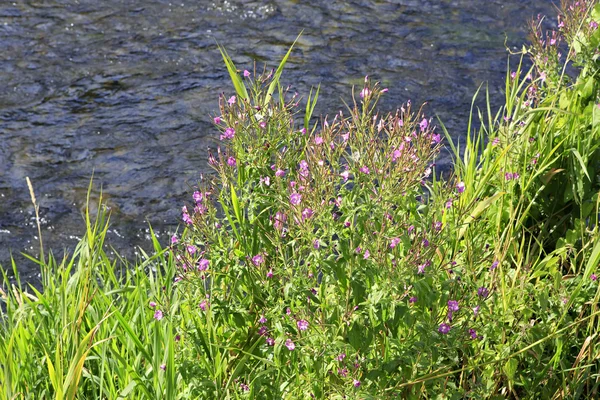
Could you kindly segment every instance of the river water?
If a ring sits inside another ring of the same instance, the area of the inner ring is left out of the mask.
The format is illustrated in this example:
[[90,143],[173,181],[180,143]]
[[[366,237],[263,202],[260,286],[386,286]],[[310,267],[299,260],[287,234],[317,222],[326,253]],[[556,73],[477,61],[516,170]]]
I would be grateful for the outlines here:
[[[349,100],[352,85],[360,85],[366,73],[390,89],[381,106],[388,111],[406,101],[428,102],[427,112],[439,115],[456,138],[464,136],[471,97],[482,82],[488,82],[493,104],[500,106],[507,59],[506,45],[517,50],[527,39],[527,22],[539,13],[555,17],[554,5],[548,0],[275,0],[267,1],[229,0],[23,0],[14,2],[0,0],[0,266],[9,267],[10,254],[17,256],[24,279],[34,279],[36,267],[18,255],[22,252],[37,254],[37,230],[25,178],[30,176],[39,202],[45,246],[59,254],[74,246],[83,232],[82,216],[89,180],[94,174],[94,199],[102,189],[112,213],[108,242],[127,257],[135,257],[137,246],[148,247],[148,221],[164,241],[178,225],[180,207],[200,173],[207,173],[207,150],[219,135],[210,123],[217,108],[218,94],[233,92],[215,43],[225,46],[240,69],[251,69],[253,62],[275,66],[300,32],[304,31],[283,75],[283,82],[305,95],[311,86],[322,85],[317,113],[331,113],[343,106],[341,99]],[[447,156],[440,163],[448,165]]]

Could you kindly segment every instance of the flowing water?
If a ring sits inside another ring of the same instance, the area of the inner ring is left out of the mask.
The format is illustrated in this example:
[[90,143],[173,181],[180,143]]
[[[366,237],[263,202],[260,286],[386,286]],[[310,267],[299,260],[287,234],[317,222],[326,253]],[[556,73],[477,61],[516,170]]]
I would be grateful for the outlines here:
[[[526,41],[528,21],[539,13],[555,17],[554,5],[548,0],[276,0],[266,1],[230,0],[23,0],[14,2],[0,0],[0,264],[8,268],[11,254],[37,253],[37,229],[25,177],[31,178],[38,198],[45,246],[59,253],[74,246],[83,232],[82,216],[90,177],[94,174],[94,198],[101,189],[112,211],[112,226],[108,235],[111,246],[133,258],[136,246],[148,247],[148,221],[163,239],[178,226],[180,205],[191,195],[190,188],[207,169],[207,149],[215,144],[217,132],[211,125],[219,94],[233,91],[215,43],[225,46],[239,68],[251,69],[254,63],[275,67],[299,33],[304,30],[282,79],[301,94],[320,83],[322,88],[317,113],[335,113],[350,98],[352,85],[361,85],[366,73],[390,89],[381,106],[388,111],[406,101],[428,102],[427,113],[439,115],[456,138],[464,135],[471,97],[482,82],[488,82],[493,104],[501,104],[507,57],[506,45],[516,50]],[[34,278],[34,264],[21,259],[20,268],[25,278]],[[448,165],[447,156],[440,163]]]

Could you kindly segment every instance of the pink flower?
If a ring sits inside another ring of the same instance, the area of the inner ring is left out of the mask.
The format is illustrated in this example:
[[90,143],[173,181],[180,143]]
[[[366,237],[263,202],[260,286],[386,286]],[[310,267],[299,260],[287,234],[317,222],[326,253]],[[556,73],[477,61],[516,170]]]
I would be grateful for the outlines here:
[[266,128],[267,125],[265,121],[261,121],[259,124],[259,127],[263,129]]
[[209,303],[205,300],[204,300],[199,304],[199,308],[203,311],[207,311],[206,310],[209,305]]
[[313,210],[309,208],[305,208],[302,212],[302,219],[305,220],[311,218],[314,214]]
[[270,346],[273,346],[275,344],[275,340],[273,338],[269,337],[266,339],[266,343]]
[[224,134],[220,136],[220,138],[221,140],[226,139],[233,139],[235,135],[235,131],[234,129],[230,127],[225,130]]
[[297,326],[300,331],[305,331],[308,329],[309,323],[305,320],[301,320],[297,321]]
[[359,168],[359,171],[365,174],[369,174],[370,172],[369,168],[366,166],[362,166],[364,167]]
[[285,346],[286,346],[288,350],[293,351],[295,349],[295,345],[291,339],[287,339],[285,342]]
[[153,317],[158,321],[162,320],[163,318],[163,314],[161,310],[156,310]]
[[267,322],[267,318],[263,315],[262,314],[260,320],[259,318],[259,323],[264,324]]
[[200,259],[198,263],[198,270],[201,271],[205,271],[209,268],[210,262],[209,260],[205,259]]
[[175,244],[178,243],[178,239],[176,235],[173,235],[171,238],[171,244]]
[[229,105],[232,105],[236,103],[236,96],[231,96],[228,100]]
[[[203,200],[203,196],[201,192],[197,191],[196,190],[193,194],[193,198],[196,203],[199,203]],[[186,211],[185,211],[183,212],[188,212]]]
[[262,255],[260,254],[256,254],[252,259],[252,263],[256,266],[260,266],[264,261],[264,259]]
[[401,241],[400,238],[394,237],[396,238],[392,238],[390,245],[390,248],[395,248],[400,242]]
[[368,259],[370,257],[370,253],[369,250],[365,250],[363,258],[366,259]]
[[463,193],[465,190],[465,186],[464,182],[459,182],[456,186],[457,192],[459,193]]
[[247,78],[250,77],[251,74],[250,73],[248,70],[244,70],[243,75],[243,76]]
[[266,186],[270,186],[270,177],[268,176],[264,177],[262,177],[260,178],[260,182],[265,184]]
[[214,117],[214,119],[213,120],[216,125],[220,124],[221,122],[221,121],[220,117]]
[[227,161],[227,164],[232,167],[236,166],[236,159],[233,157],[229,157]]
[[361,382],[359,380],[355,379],[353,379],[353,386],[357,388],[361,386]]
[[448,304],[448,309],[453,312],[455,312],[459,310],[459,306],[458,301],[453,300],[449,300],[447,304]]
[[371,94],[371,90],[368,88],[364,88],[360,93],[360,97],[363,98],[367,97]]
[[451,326],[445,323],[443,323],[439,326],[438,330],[440,333],[445,334],[449,333]]
[[349,179],[349,171],[347,170],[343,172],[339,175],[343,178],[344,183],[345,182]]
[[275,173],[275,176],[278,177],[283,177],[287,174],[286,173],[284,170],[278,169],[277,170]]
[[344,353],[342,353],[336,357],[336,360],[341,362],[342,361],[346,358],[346,354]]
[[428,119],[423,118],[419,125],[421,131],[425,131],[428,128],[429,124],[427,120]]
[[191,255],[195,254],[197,250],[197,248],[196,247],[192,245],[188,245],[187,248],[187,252]]
[[292,193],[290,196],[290,203],[293,205],[299,205],[302,199],[302,196],[298,193]]
[[596,281],[598,278],[596,274],[591,274],[590,278],[591,278],[592,281]]
[[156,306],[156,302],[152,301],[151,302],[150,300],[149,305],[151,308],[155,308]]
[[314,140],[316,145],[321,145],[323,142],[323,138],[319,136],[316,136]]
[[273,277],[273,270],[271,269],[269,269],[266,275],[267,278],[269,279]]

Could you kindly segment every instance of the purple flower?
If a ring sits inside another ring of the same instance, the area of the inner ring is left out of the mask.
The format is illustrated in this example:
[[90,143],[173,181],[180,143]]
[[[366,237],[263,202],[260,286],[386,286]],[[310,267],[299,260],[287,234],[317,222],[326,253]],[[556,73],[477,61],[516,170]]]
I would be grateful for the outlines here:
[[209,268],[210,262],[209,260],[203,258],[199,260],[198,265],[198,270],[201,271],[205,271]]
[[261,121],[259,124],[259,127],[263,129],[265,129],[267,125],[265,121]]
[[313,210],[309,208],[305,208],[302,212],[302,219],[305,220],[311,218],[314,214]]
[[359,168],[359,171],[365,174],[370,174],[370,171],[368,167],[366,166],[364,166]]
[[289,315],[287,316],[291,315],[291,310],[288,306],[286,309],[286,315]]
[[395,248],[400,242],[401,241],[400,238],[399,238],[396,237],[391,239],[390,248]]
[[261,326],[258,331],[258,334],[261,336],[266,336],[267,332],[267,327],[265,326]]
[[161,364],[160,367],[161,370],[165,371],[166,369],[166,364]]
[[449,300],[447,304],[448,306],[449,311],[455,312],[459,310],[459,306],[458,301],[453,300]]
[[449,333],[451,326],[450,325],[446,323],[441,323],[438,329],[438,330],[440,333],[445,334]]
[[598,24],[597,22],[592,20],[589,25],[593,30],[596,30],[598,28]]
[[314,140],[316,145],[321,145],[323,142],[323,138],[319,136],[316,136]]
[[429,125],[428,120],[424,118],[420,123],[420,129],[421,131],[425,131]]
[[278,169],[277,170],[275,173],[275,176],[278,177],[283,177],[287,174],[286,173],[284,170]]
[[441,136],[438,134],[433,134],[432,137],[432,143],[435,144],[439,144],[441,141]]
[[262,314],[259,320],[259,323],[264,324],[267,322],[267,318],[263,315]]
[[318,239],[314,239],[313,244],[313,248],[315,249],[319,249],[320,247],[320,243]]
[[176,235],[173,235],[171,238],[171,244],[175,244],[178,243],[178,239]]
[[479,287],[477,291],[478,296],[483,298],[487,298],[489,294],[489,289],[485,287]]
[[490,267],[490,271],[492,271],[496,269],[499,263],[498,261],[494,261]]
[[477,316],[478,315],[480,310],[480,306],[477,306],[473,308],[474,316]]
[[236,159],[233,157],[229,157],[227,161],[227,164],[232,167],[236,166]]
[[230,127],[225,130],[223,135],[219,136],[221,140],[226,139],[233,139],[235,135],[235,131],[234,129]]
[[267,278],[272,278],[273,276],[273,270],[271,269],[270,268],[266,275]]
[[308,329],[309,323],[305,320],[298,320],[297,322],[297,326],[300,331],[305,331]]
[[368,97],[370,95],[371,91],[369,88],[364,88],[360,93],[360,97],[363,98]]
[[346,354],[344,353],[342,353],[336,357],[336,360],[341,362],[342,361],[346,358]]
[[299,205],[302,199],[302,196],[298,193],[292,193],[290,196],[290,203],[293,205]]
[[252,263],[256,266],[260,266],[264,261],[264,259],[262,255],[260,254],[256,254],[252,259]]
[[214,117],[214,119],[213,120],[216,125],[220,124],[221,122],[221,121],[220,117]]
[[469,328],[469,334],[472,339],[477,339],[477,335],[476,330],[471,328],[470,330]]
[[343,178],[344,183],[345,182],[349,179],[349,171],[347,170],[343,172],[339,175]]
[[159,320],[163,319],[163,314],[161,310],[156,310],[153,317],[158,321],[161,321]]
[[446,209],[450,209],[452,207],[453,201],[454,200],[450,199],[446,201],[445,207]]
[[418,267],[417,273],[420,274],[424,274],[425,272],[426,264],[420,264]]
[[156,306],[156,302],[152,301],[151,302],[150,300],[149,305],[151,308],[155,308]]
[[598,278],[596,274],[591,274],[590,278],[591,278],[592,281],[596,281]]
[[422,241],[423,248],[424,247],[428,247],[430,243],[429,242],[425,237]]
[[250,77],[251,74],[250,73],[248,70],[244,70],[243,75],[243,76],[247,78]]
[[266,186],[270,186],[270,177],[268,176],[264,177],[262,177],[260,178],[260,182],[265,184]]
[[465,186],[464,182],[459,182],[456,186],[457,192],[459,193],[463,193],[465,190]]
[[341,376],[345,378],[348,374],[348,369],[346,368],[338,368],[338,374]]
[[435,231],[440,231],[442,227],[442,222],[440,221],[436,221],[433,226]]
[[207,311],[206,310],[209,305],[209,303],[205,300],[204,300],[199,304],[199,308],[203,311]]
[[236,96],[231,96],[228,100],[229,105],[232,105],[236,103]]
[[355,379],[353,379],[353,386],[357,388],[361,386],[361,382],[359,380]]
[[271,337],[269,337],[266,339],[266,343],[270,346],[273,346],[275,344],[275,340]]
[[278,230],[282,230],[283,229],[283,225],[286,221],[287,220],[287,216],[283,213],[279,211],[275,214],[274,223],[274,228]]
[[412,304],[417,302],[418,300],[419,299],[415,296],[413,296],[409,298],[409,303]]
[[285,342],[285,346],[286,346],[288,350],[293,351],[295,349],[295,345],[293,341],[291,339],[287,339]]
[[197,248],[193,245],[188,245],[187,248],[187,252],[191,255],[195,254],[197,250]]
[[370,253],[369,250],[365,250],[363,258],[366,259],[368,259],[370,257]]

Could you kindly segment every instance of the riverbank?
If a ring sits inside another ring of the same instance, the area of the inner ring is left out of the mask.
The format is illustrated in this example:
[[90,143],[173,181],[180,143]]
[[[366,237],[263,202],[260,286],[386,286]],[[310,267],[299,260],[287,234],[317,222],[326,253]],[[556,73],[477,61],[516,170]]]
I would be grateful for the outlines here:
[[[154,248],[135,265],[107,256],[104,246],[108,217],[101,206],[97,215],[86,214],[86,233],[72,257],[57,260],[50,255],[39,261],[44,289],[3,286],[3,322],[0,331],[2,398],[281,398],[548,398],[597,397],[600,238],[599,221],[600,123],[598,57],[600,6],[597,1],[566,2],[559,15],[557,31],[543,32],[537,20],[532,25],[533,43],[526,51],[510,60],[505,82],[506,102],[500,110],[472,108],[466,143],[454,143],[443,125],[409,102],[390,114],[377,112],[377,103],[395,89],[366,78],[352,91],[353,103],[314,124],[310,121],[319,97],[318,88],[308,94],[306,107],[299,108],[299,97],[279,83],[291,49],[275,71],[238,70],[223,48],[221,52],[235,90],[219,97],[219,113],[211,117],[220,138],[219,150],[206,157],[215,174],[198,181],[181,212],[181,229],[165,243],[152,236]],[[437,179],[435,160],[444,144],[454,153],[453,177]],[[524,57],[531,58],[533,67],[523,70]],[[567,76],[565,65],[578,72]]]

